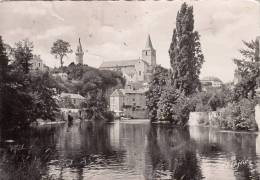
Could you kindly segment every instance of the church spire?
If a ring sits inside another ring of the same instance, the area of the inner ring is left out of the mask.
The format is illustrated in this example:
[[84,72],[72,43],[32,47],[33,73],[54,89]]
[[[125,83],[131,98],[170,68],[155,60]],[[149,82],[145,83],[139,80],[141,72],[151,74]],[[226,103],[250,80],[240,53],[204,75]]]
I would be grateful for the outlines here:
[[151,40],[150,35],[149,33],[147,39],[145,49],[153,49],[152,43]]
[[83,64],[83,56],[84,54],[81,43],[80,38],[79,39],[79,40],[75,55],[76,55],[76,63],[79,64]]
[[83,52],[81,42],[79,37],[79,43],[77,47],[77,53],[83,53],[84,54],[84,52]]
[[153,47],[149,33],[148,35],[145,48],[142,51],[142,59],[147,62],[150,66],[154,67],[156,64],[156,51]]

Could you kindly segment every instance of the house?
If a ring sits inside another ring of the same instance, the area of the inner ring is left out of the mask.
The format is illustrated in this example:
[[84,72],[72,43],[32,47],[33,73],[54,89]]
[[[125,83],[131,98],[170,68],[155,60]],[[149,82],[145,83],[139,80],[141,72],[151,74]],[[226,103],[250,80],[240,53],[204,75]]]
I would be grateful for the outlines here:
[[124,115],[125,116],[136,118],[145,118],[147,117],[146,106],[146,101],[145,92],[148,90],[144,88],[142,89],[135,90],[129,89],[117,89],[111,94],[110,99],[110,110],[114,112],[118,116]]
[[123,112],[124,102],[124,95],[121,89],[116,89],[110,96],[110,111],[113,111],[116,115],[121,116]]
[[103,62],[100,66],[100,69],[104,70],[121,71],[123,75],[127,82],[149,82],[152,74],[152,70],[156,65],[156,51],[153,47],[150,36],[149,34],[148,36],[145,48],[142,51],[142,59],[139,58],[130,60],[112,61],[107,61]]
[[59,77],[64,81],[68,80],[68,74],[66,73],[55,73],[51,75],[54,77]]
[[66,93],[61,93],[59,97],[59,99],[63,101],[63,102],[69,100],[72,105],[73,106],[77,108],[79,108],[81,104],[85,101],[85,97],[81,96],[80,94]]
[[203,88],[211,87],[216,88],[218,88],[222,86],[223,84],[223,83],[219,78],[212,76],[209,76],[205,77],[200,80]]
[[44,66],[43,61],[40,56],[41,55],[34,55],[30,63],[31,63],[31,70],[35,71],[39,70],[40,71],[44,71]]

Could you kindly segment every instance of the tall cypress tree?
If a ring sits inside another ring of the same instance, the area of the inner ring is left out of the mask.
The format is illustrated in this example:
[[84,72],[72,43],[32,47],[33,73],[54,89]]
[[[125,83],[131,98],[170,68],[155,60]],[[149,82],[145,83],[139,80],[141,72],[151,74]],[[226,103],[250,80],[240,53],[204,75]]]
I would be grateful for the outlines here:
[[204,57],[202,53],[201,48],[199,37],[199,33],[196,31],[194,31],[194,26],[193,7],[189,6],[185,3],[183,3],[180,10],[177,14],[176,23],[176,27],[173,31],[172,41],[169,50],[170,62],[172,70],[172,84],[174,88],[179,90],[185,94],[185,95],[189,95],[197,91],[200,87],[199,75],[202,64],[204,61]]

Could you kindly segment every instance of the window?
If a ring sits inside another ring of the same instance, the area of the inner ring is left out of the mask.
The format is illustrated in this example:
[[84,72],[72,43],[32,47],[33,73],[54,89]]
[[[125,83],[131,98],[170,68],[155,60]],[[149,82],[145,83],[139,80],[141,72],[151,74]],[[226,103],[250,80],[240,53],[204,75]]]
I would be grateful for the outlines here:
[[135,101],[135,98],[134,98],[131,100]]
[[141,76],[141,71],[139,71],[139,76]]
[[40,64],[39,62],[39,66],[40,68]]
[[146,57],[148,54],[148,52],[146,50],[145,53]]

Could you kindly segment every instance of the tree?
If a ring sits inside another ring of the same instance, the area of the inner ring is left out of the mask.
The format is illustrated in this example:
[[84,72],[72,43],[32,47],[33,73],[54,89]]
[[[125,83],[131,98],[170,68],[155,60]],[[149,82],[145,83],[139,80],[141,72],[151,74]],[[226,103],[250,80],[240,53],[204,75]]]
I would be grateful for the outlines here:
[[69,54],[70,53],[72,53],[72,50],[71,50],[69,42],[64,41],[60,39],[58,39],[58,40],[54,42],[52,47],[51,50],[51,54],[52,54],[56,57],[54,58],[59,58],[61,67],[63,67],[63,58]]
[[14,129],[19,128],[25,128],[29,126],[31,122],[35,121],[37,118],[48,119],[54,120],[56,111],[57,113],[58,107],[54,98],[52,97],[56,94],[54,89],[57,89],[57,85],[51,77],[48,72],[43,73],[39,72],[35,73],[30,72],[30,62],[32,55],[32,44],[27,40],[21,41],[17,43],[14,49],[15,58],[13,62],[8,63],[8,58],[6,55],[5,48],[3,45],[2,39],[0,37],[0,70],[1,74],[0,95],[0,127],[6,130]]
[[190,111],[194,110],[194,107],[192,103],[190,103],[190,99],[185,96],[184,93],[171,87],[172,86],[168,85],[167,86],[162,93],[158,103],[157,118],[158,120],[163,121],[167,121],[175,125],[180,126],[185,126],[188,121]]
[[172,81],[173,88],[178,89],[186,95],[190,95],[200,89],[200,84],[199,77],[201,66],[204,61],[204,57],[202,53],[199,36],[199,33],[196,31],[194,31],[194,26],[193,7],[189,6],[185,3],[183,3],[180,10],[177,15],[176,22],[176,27],[173,31],[172,41],[169,50],[170,62],[172,70],[173,78],[173,83]]
[[255,96],[255,90],[258,85],[259,87],[260,68],[259,47],[259,41],[255,40],[256,41],[247,42],[243,41],[243,42],[246,47],[246,49],[241,49],[239,54],[243,55],[241,59],[234,59],[234,62],[237,66],[237,73],[241,78],[240,82],[239,83],[235,85],[234,94],[234,100],[237,101],[242,98],[249,98],[253,99]]
[[38,118],[41,118],[45,120],[49,119],[50,120],[55,120],[55,113],[59,111],[58,109],[58,105],[56,101],[53,97],[57,95],[56,90],[60,88],[59,86],[54,80],[48,72],[38,72],[34,74],[31,74],[30,79],[31,84],[28,88],[28,90],[29,94],[32,100],[32,114],[31,112],[29,118],[32,122],[33,121]]
[[27,39],[20,41],[19,42],[15,44],[14,52],[15,64],[17,70],[21,70],[26,74],[28,74],[30,70],[31,65],[30,61],[32,60],[33,56],[32,52],[33,50],[33,43],[31,42]]
[[2,40],[2,38],[0,35],[0,122],[2,121],[3,117],[3,95],[4,97],[3,90],[6,83],[7,77],[6,78],[7,73],[8,63],[8,58],[6,54],[4,44]]
[[165,87],[168,77],[168,70],[160,66],[156,66],[152,75],[152,76],[148,92],[146,94],[146,104],[148,109],[149,117],[152,121],[155,121],[157,119],[157,115],[158,103],[160,99],[162,93]]

